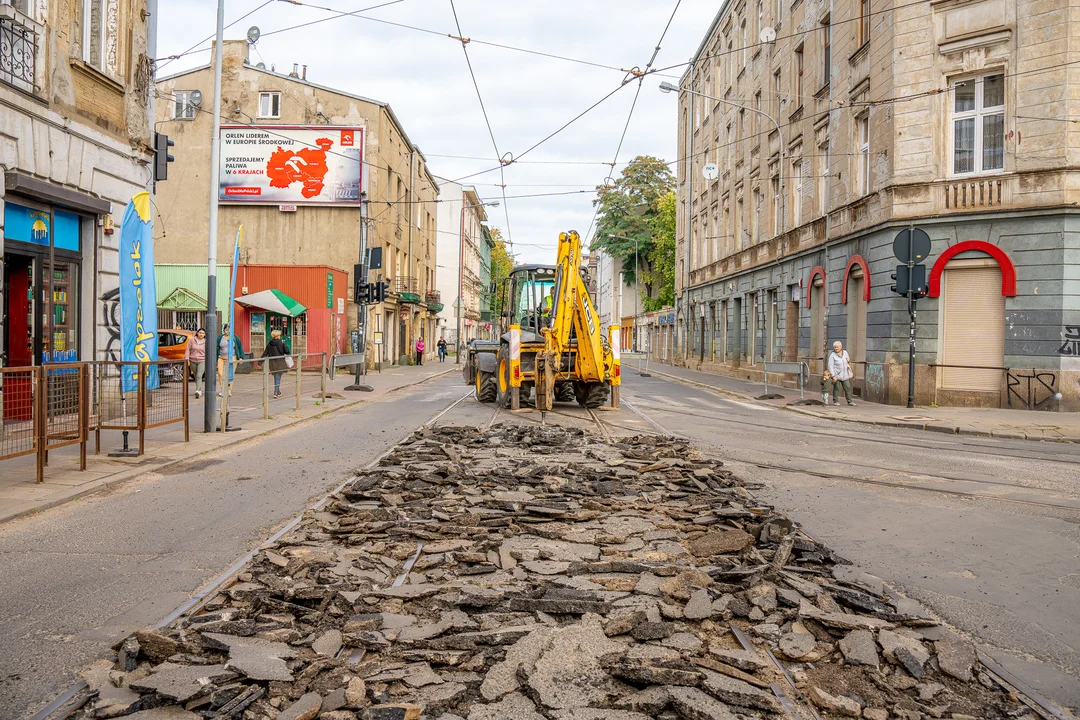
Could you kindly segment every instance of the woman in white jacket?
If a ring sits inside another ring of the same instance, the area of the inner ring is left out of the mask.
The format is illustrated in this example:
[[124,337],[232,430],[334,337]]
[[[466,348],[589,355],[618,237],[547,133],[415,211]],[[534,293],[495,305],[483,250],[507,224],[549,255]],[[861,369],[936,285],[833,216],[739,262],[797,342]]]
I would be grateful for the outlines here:
[[836,341],[833,345],[833,350],[828,359],[828,370],[832,378],[832,403],[839,406],[838,393],[839,387],[843,388],[846,400],[849,406],[855,405],[852,399],[851,379],[853,375],[848,354],[843,348],[841,341]]

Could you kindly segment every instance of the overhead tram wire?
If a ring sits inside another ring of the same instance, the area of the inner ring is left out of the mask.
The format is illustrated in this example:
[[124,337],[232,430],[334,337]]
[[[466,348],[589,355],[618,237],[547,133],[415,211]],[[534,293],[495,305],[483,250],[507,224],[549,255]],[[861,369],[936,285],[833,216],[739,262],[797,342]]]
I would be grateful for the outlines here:
[[[161,58],[156,58],[152,61],[156,64],[159,61],[164,60],[161,65],[155,65],[155,73],[175,60],[195,52],[201,52],[212,49],[199,47],[208,41],[214,39],[216,34],[212,34],[205,38],[181,53],[174,55],[165,56]],[[276,0],[266,0],[262,4],[229,23],[223,29],[227,29],[240,22],[268,5],[272,4]],[[399,2],[403,0],[394,0]]]
[[[262,37],[267,37],[281,33],[311,26],[346,16],[351,16],[360,19],[369,19],[375,21],[377,18],[368,18],[357,13],[365,12],[404,2],[404,0],[392,0],[380,4],[354,11],[347,12],[334,10],[329,8],[321,8],[338,14],[333,16],[292,26],[273,30],[263,34]],[[301,5],[302,3],[291,0],[282,0],[295,5]]]
[[[638,74],[638,86],[625,123],[620,138],[611,166],[613,170],[618,161],[618,157],[625,140],[640,94],[645,77],[649,74],[672,22],[681,4],[681,0],[676,0],[676,4],[662,33],[644,70]],[[600,206],[598,201],[588,231],[584,237],[586,241],[590,238],[599,213]]]
[[[468,52],[467,47],[469,39],[464,36],[461,29],[460,23],[453,0],[449,0],[456,27],[458,32],[458,36],[473,85],[479,101],[486,126],[496,154],[500,159],[501,165],[508,164],[513,161],[503,161],[503,156],[498,147],[490,121]],[[505,189],[505,173],[504,168],[500,166],[500,174],[502,202],[506,224],[507,243],[512,247],[513,243]],[[462,210],[464,214],[464,205]]]

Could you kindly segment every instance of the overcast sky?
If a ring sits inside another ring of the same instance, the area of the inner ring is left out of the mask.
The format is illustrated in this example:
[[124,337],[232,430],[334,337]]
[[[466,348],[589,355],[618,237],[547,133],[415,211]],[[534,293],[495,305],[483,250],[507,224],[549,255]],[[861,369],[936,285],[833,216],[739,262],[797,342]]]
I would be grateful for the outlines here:
[[[440,36],[276,0],[257,10],[266,0],[229,0],[226,4],[226,25],[255,10],[224,33],[227,39],[243,38],[249,26],[258,25],[264,36],[251,52],[252,58],[287,73],[294,63],[307,64],[309,81],[388,102],[437,175],[454,179],[497,166],[495,153],[468,70],[461,43],[446,36],[457,34],[449,0],[405,0],[363,13],[371,17],[436,31]],[[485,41],[622,68],[645,67],[677,0],[455,0],[463,35],[474,40],[467,47],[499,151],[518,155],[620,85],[625,73],[479,44]],[[593,218],[594,187],[635,155],[650,154],[674,161],[676,153],[676,95],[659,93],[660,80],[676,81],[684,68],[678,67],[665,78],[654,75],[646,78],[614,171],[600,163],[612,161],[636,91],[636,80],[557,136],[505,169],[507,203],[489,210],[491,224],[506,229],[507,215],[518,261],[553,262],[556,234],[572,228],[585,235]],[[214,32],[215,0],[161,0],[158,56],[182,53]],[[711,0],[682,0],[654,64],[658,68],[686,62],[696,49],[721,2]],[[205,48],[162,66],[161,74],[170,74],[209,62],[209,44]],[[468,179],[485,199],[500,199],[498,170]],[[374,5],[380,0],[311,0],[317,5],[349,13]],[[331,17],[313,26],[272,34],[276,30]],[[575,192],[581,193],[516,199],[512,196]]]

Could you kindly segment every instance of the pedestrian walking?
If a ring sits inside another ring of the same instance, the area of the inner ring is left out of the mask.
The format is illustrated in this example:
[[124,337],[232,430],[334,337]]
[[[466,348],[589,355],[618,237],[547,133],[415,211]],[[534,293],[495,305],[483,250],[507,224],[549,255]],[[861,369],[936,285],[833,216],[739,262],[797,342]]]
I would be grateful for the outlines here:
[[423,363],[423,356],[425,349],[425,344],[422,336],[420,336],[417,341],[415,346],[416,356],[416,364],[421,367]]
[[269,364],[269,373],[274,377],[274,392],[273,397],[276,399],[281,397],[281,378],[287,370],[286,356],[290,355],[289,350],[282,338],[280,330],[274,329],[271,333],[271,339],[265,348],[262,356]]
[[195,384],[195,399],[201,398],[203,391],[203,377],[205,373],[206,333],[203,328],[199,328],[194,335],[188,341],[185,348],[185,359],[194,372]]
[[[222,333],[219,339],[218,359],[217,363],[218,397],[222,397],[222,389],[224,385],[225,368],[229,350],[230,325],[225,324],[222,329]],[[230,398],[235,369],[232,359],[241,360],[245,357],[243,349],[238,338],[233,338],[233,356],[228,365],[228,390]]]
[[447,348],[448,346],[445,338],[440,338],[437,343],[437,347],[439,359],[440,364],[444,362],[447,356]]
[[823,374],[822,381],[822,401],[825,405],[829,405],[829,394],[833,385],[832,381],[832,377],[829,371],[826,369]]
[[853,375],[848,353],[844,350],[841,341],[836,341],[833,345],[833,351],[828,358],[828,371],[832,378],[832,401],[834,405],[839,405],[838,398],[838,389],[843,388],[846,400],[849,406],[855,405],[852,399],[851,379]]

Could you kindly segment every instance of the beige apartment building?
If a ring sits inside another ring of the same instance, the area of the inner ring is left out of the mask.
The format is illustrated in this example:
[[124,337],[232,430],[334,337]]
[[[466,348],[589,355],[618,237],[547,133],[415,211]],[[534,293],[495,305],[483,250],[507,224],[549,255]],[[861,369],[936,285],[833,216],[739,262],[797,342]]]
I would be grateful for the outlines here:
[[879,402],[906,403],[909,321],[906,298],[889,291],[896,265],[891,244],[899,231],[913,225],[928,233],[933,243],[926,264],[928,296],[917,303],[916,402],[1057,410],[1080,410],[1080,235],[1076,234],[1080,147],[1080,75],[1069,44],[1078,24],[1065,0],[938,0],[898,6],[866,0],[730,0],[722,5],[681,81],[679,112],[677,327],[674,357],[693,366],[760,379],[763,362],[806,360],[816,381],[828,346],[840,339],[852,355],[857,393]]
[[484,224],[488,219],[484,203],[479,197],[475,187],[456,183],[449,179],[437,178],[440,187],[438,216],[439,238],[439,261],[438,288],[444,306],[439,314],[437,334],[433,336],[434,342],[445,338],[452,348],[459,343],[458,329],[460,325],[460,344],[466,344],[476,338],[486,338],[481,325],[482,300],[487,291],[482,280],[483,268],[482,255],[484,239]]
[[[410,139],[388,103],[321,86],[308,79],[306,67],[285,74],[249,61],[249,43],[245,40],[224,42],[222,91],[223,137],[268,128],[263,142],[273,150],[277,144],[297,149],[297,157],[283,164],[323,168],[306,183],[300,202],[234,202],[233,190],[225,187],[219,213],[218,259],[230,263],[238,225],[245,226],[240,261],[248,264],[327,265],[349,273],[348,307],[334,316],[341,329],[356,330],[357,315],[352,299],[353,269],[359,258],[361,207],[366,211],[368,248],[382,248],[382,268],[370,271],[370,282],[385,281],[390,285],[387,301],[369,308],[367,345],[369,361],[394,364],[408,360],[419,334],[432,338],[439,309],[435,293],[437,185],[419,148]],[[157,202],[168,236],[156,250],[159,263],[206,263],[214,71],[211,64],[157,80],[159,130],[176,142],[168,180],[158,184]],[[343,185],[325,165],[347,152],[354,162],[360,151],[353,136],[363,133],[361,177]],[[343,143],[323,153],[309,141],[285,145],[291,131],[274,126],[311,129]],[[328,202],[315,202],[317,189],[338,193]],[[286,184],[299,191],[301,182]],[[205,297],[205,288],[192,290]]]
[[0,366],[25,366],[58,361],[119,359],[118,296],[118,229],[124,209],[133,195],[147,189],[152,155],[149,118],[150,60],[147,56],[148,19],[145,0],[5,0],[0,3],[0,257],[3,271],[0,289]]

